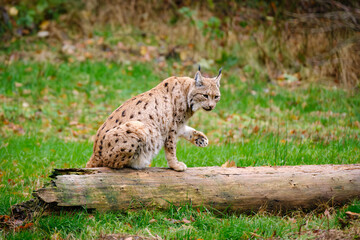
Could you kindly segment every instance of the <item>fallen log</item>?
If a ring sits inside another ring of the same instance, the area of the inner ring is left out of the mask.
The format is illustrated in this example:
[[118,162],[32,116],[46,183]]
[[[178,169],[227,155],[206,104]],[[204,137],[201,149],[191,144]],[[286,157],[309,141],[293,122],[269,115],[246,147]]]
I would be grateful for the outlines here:
[[51,184],[36,191],[32,194],[43,202],[62,207],[84,207],[88,209],[95,209],[100,211],[139,208],[167,207],[171,204],[178,206],[189,203],[193,206],[203,206],[220,210],[249,211],[256,211],[260,209],[274,210],[303,209],[314,209],[320,204],[326,203],[333,205],[338,203],[342,204],[352,199],[360,197],[360,163],[351,165],[321,165],[261,167],[228,168],[214,167],[203,167],[189,168],[184,172],[177,172],[164,168],[148,168],[143,170],[123,169],[117,170],[106,168],[54,169]]

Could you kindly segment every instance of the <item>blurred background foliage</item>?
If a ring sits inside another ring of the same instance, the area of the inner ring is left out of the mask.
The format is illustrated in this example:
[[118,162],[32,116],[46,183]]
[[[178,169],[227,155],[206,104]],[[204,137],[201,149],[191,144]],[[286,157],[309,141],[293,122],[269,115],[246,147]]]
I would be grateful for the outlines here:
[[[105,58],[115,61],[137,60],[146,61],[154,60],[160,63],[169,59],[181,60],[184,65],[200,63],[206,68],[217,64],[240,71],[238,76],[255,75],[266,81],[278,80],[311,81],[325,81],[357,89],[360,85],[360,33],[360,2],[355,0],[338,1],[308,0],[291,1],[233,0],[224,1],[208,0],[192,1],[166,0],[162,1],[88,0],[75,1],[65,0],[6,0],[0,8],[0,35],[2,39],[1,49],[10,49],[20,39],[25,38],[28,43],[39,38],[45,40],[44,47],[59,48],[58,54],[42,54],[41,59],[81,60],[90,58],[97,59]],[[30,56],[16,55],[12,50],[12,55],[0,57],[4,61]]]

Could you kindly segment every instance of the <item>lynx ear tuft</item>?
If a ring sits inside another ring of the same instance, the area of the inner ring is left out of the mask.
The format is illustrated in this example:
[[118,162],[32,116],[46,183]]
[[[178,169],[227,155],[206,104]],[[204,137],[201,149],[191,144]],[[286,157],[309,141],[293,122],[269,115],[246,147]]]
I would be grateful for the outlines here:
[[200,71],[197,71],[194,78],[195,80],[195,86],[198,87],[202,86],[203,85],[203,81]]
[[198,69],[199,73],[201,70],[201,66],[199,64]]
[[220,85],[220,81],[222,74],[222,66],[219,70],[218,76],[216,78],[215,76],[215,81],[216,81],[218,88]]

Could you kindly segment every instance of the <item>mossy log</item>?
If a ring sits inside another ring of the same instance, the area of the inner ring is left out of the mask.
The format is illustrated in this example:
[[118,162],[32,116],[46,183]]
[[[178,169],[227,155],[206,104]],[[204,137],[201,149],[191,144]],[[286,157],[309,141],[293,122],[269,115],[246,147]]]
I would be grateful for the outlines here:
[[260,209],[274,210],[303,209],[313,209],[324,203],[331,205],[344,203],[352,199],[360,197],[360,164],[352,165],[314,165],[292,166],[228,168],[214,167],[203,167],[189,168],[184,172],[178,172],[164,168],[148,168],[144,170],[123,169],[117,170],[107,168],[61,169],[55,169],[52,178],[51,184],[34,192],[34,196],[53,206],[66,207],[84,207],[88,209],[96,209],[100,211],[139,208],[167,207],[171,205],[179,206],[190,203],[194,206],[203,206],[220,210],[247,211],[256,211]]

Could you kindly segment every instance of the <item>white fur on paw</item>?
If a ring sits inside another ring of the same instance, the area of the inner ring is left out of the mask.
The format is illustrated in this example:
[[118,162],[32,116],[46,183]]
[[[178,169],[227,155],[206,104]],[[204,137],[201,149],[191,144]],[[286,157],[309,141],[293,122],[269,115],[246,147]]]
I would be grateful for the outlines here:
[[170,168],[171,168],[176,171],[185,171],[187,168],[186,164],[185,164],[182,162],[177,162],[177,163],[171,166]]
[[199,147],[206,147],[208,144],[208,140],[207,138],[203,133],[199,132],[197,134],[193,134],[195,135],[194,140],[194,144]]

